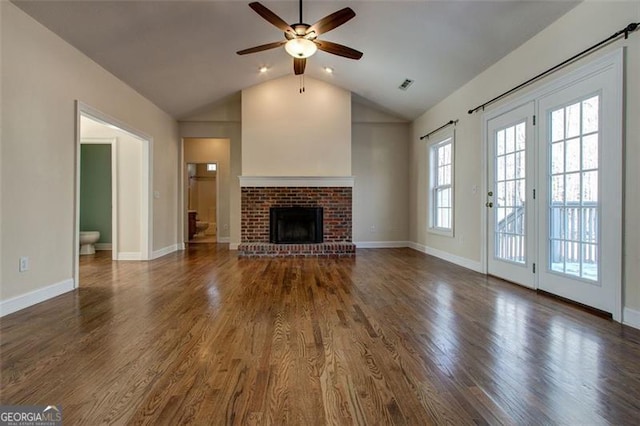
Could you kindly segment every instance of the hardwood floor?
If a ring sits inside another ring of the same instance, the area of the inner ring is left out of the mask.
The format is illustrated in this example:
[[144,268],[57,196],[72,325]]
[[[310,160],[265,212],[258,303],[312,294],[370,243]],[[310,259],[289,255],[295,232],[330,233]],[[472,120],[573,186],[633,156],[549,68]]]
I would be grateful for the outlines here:
[[351,424],[637,424],[640,417],[640,332],[561,302],[408,249],[359,250],[356,259],[241,259],[221,246],[201,244],[151,262],[111,262],[108,251],[81,259],[81,289],[1,319],[1,404],[62,404],[64,424],[293,424],[300,425]]

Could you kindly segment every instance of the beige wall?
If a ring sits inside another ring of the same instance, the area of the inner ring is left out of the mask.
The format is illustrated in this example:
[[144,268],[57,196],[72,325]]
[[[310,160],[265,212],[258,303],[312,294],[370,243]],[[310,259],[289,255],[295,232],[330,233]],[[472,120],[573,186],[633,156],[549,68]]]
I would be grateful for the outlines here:
[[352,169],[355,180],[353,195],[353,241],[357,243],[370,242],[408,242],[408,198],[409,171],[407,165],[409,161],[410,123],[385,114],[372,108],[354,102],[352,110]]
[[[481,187],[482,167],[482,113],[468,115],[467,110],[501,93],[607,37],[632,22],[640,22],[640,2],[584,2],[527,42],[414,121],[411,147],[410,214],[410,234],[412,241],[457,256],[477,262],[481,261],[481,214],[485,200],[484,194],[472,192],[474,185]],[[624,291],[625,306],[640,309],[640,227],[636,226],[635,220],[640,214],[640,194],[635,189],[640,178],[636,165],[640,160],[640,97],[640,35],[634,34],[627,40],[620,40],[592,56],[627,45],[626,68],[626,162],[625,224]],[[455,238],[448,238],[427,233],[427,207],[426,192],[428,174],[426,144],[417,138],[450,120],[460,118],[456,129],[455,206]]]
[[[0,299],[4,300],[73,278],[74,191],[75,134],[76,130],[75,100],[79,100],[153,137],[153,189],[160,191],[160,198],[153,200],[153,250],[176,245],[178,232],[177,220],[178,144],[177,122],[122,82],[8,2],[0,2],[2,41],[1,49],[2,59],[2,230],[1,241],[3,262]],[[30,271],[19,273],[17,267],[19,256],[30,256]]]
[[247,176],[351,176],[351,101],[349,92],[321,81],[305,77],[306,92],[302,94],[298,92],[300,85],[300,78],[292,74],[242,91],[242,175]]
[[[230,238],[230,189],[231,185],[230,180],[230,139],[203,138],[184,138],[184,173],[186,173],[186,163],[218,163],[217,177],[218,185],[218,221],[217,238],[225,240]],[[187,201],[186,187],[185,185],[184,198],[185,211],[186,211]],[[187,225],[185,222],[184,230],[185,242],[187,238]]]

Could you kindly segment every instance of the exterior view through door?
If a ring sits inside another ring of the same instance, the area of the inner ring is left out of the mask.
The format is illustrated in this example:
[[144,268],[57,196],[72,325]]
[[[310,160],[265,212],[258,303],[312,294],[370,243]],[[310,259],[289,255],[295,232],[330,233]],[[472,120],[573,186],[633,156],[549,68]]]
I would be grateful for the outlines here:
[[530,287],[534,287],[533,261],[535,248],[535,227],[533,203],[533,186],[531,174],[533,170],[533,123],[534,103],[530,102],[498,117],[489,122],[488,129],[491,138],[488,151],[490,156],[488,178],[490,183],[487,195],[487,206],[489,211],[488,244],[489,250],[488,273]]
[[538,90],[514,108],[506,107],[486,117],[488,163],[487,226],[487,273],[523,285],[542,290],[612,314],[618,321],[621,317],[622,195],[622,52],[614,52]]

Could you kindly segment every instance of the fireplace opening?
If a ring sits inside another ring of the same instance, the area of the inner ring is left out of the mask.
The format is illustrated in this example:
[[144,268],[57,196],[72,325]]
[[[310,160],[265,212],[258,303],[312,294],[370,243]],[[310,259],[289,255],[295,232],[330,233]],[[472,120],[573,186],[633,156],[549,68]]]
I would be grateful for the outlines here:
[[281,244],[311,244],[323,242],[323,207],[270,207],[270,243]]

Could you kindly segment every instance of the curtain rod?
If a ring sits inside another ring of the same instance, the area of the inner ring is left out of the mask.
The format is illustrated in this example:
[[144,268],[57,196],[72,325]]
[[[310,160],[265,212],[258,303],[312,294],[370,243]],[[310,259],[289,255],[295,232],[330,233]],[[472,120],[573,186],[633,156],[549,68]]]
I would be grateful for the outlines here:
[[455,120],[451,120],[445,124],[434,130],[425,135],[422,136],[418,139],[422,140],[426,138],[429,138],[429,136],[448,126],[458,124],[456,123],[460,120],[457,119]]
[[623,35],[626,40],[631,32],[632,33],[637,30],[640,25],[640,23],[630,23],[629,25],[613,34],[609,37],[584,50],[559,64],[543,72],[494,98],[468,111],[468,114],[472,114],[480,110],[484,110],[485,106],[489,105],[528,85],[578,59],[588,54],[606,44],[618,38]]

